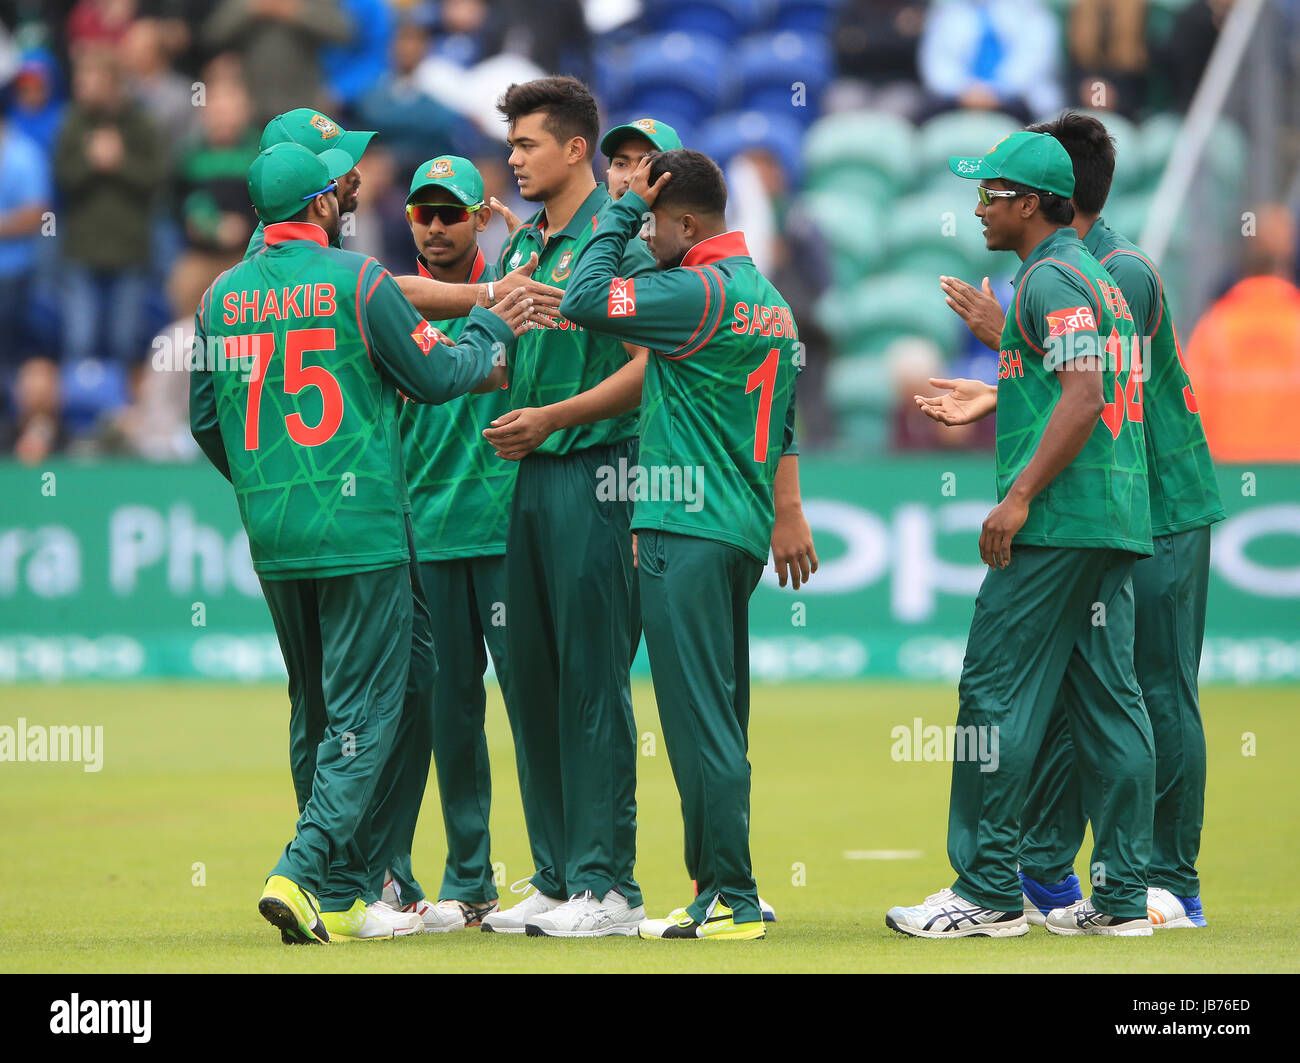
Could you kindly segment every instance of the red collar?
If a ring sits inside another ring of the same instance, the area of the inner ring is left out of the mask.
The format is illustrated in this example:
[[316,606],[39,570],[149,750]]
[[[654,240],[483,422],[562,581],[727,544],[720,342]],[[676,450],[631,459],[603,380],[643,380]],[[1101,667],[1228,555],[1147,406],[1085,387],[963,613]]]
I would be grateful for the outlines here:
[[689,249],[682,258],[681,266],[686,267],[711,263],[730,257],[749,255],[743,232],[739,230],[733,230],[701,241]]
[[[481,249],[477,249],[475,258],[472,264],[466,283],[477,283],[486,269],[486,262]],[[435,279],[426,265],[422,256],[417,253],[417,269],[420,276]]]
[[269,247],[282,242],[297,240],[308,240],[323,246],[328,246],[328,239],[323,229],[314,223],[294,222],[281,222],[266,225],[263,232],[265,245]]

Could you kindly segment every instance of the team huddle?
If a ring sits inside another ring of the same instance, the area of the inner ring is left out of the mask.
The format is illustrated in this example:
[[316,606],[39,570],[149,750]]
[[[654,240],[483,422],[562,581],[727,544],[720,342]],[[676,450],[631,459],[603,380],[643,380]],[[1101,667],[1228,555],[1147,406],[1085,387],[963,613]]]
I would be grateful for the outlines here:
[[[800,496],[793,401],[801,351],[790,307],[750,259],[743,234],[726,228],[727,187],[718,166],[650,116],[599,135],[597,104],[580,81],[561,76],[511,86],[499,102],[521,196],[542,208],[523,222],[493,198],[469,160],[442,155],[415,170],[406,204],[417,270],[402,278],[339,245],[340,217],[358,204],[358,163],[371,137],[304,108],[269,122],[247,181],[261,223],[243,262],[214,281],[196,313],[196,349],[212,352],[191,374],[191,429],[210,461],[231,481],[289,676],[291,769],[300,817],[258,904],[287,944],[369,939],[469,929],[534,936],[718,940],[762,939],[776,914],[758,895],[750,855],[748,602],[770,555],[782,586],[807,581],[818,565]],[[1000,770],[954,762],[948,846],[958,881],[917,906],[890,909],[887,925],[914,937],[1021,936],[1033,922],[1059,934],[1148,935],[1154,926],[1204,926],[1197,869],[1206,760],[1196,692],[1212,524],[1223,517],[1194,400],[1155,267],[1099,217],[1115,162],[1112,142],[1096,119],[1072,115],[1010,136],[981,158],[951,160],[953,173],[976,180],[988,246],[1022,258],[1006,320],[993,294],[944,277],[949,303],[1000,357],[999,387],[959,379],[917,405],[941,423],[964,424],[997,410],[997,503],[985,523],[979,550],[989,569],[976,604],[960,689],[959,727],[997,729]],[[683,818],[691,903],[649,920],[635,876],[637,740],[628,675],[642,635]],[[514,887],[524,898],[502,910],[491,859],[484,675],[490,654],[507,710],[534,873]],[[416,881],[410,852],[433,757],[448,849],[436,895]],[[1095,837],[1091,899],[1084,899],[1072,867],[1089,820]],[[497,262],[486,262],[477,238],[498,215],[511,231]],[[610,162],[607,188],[592,175],[596,144]]]
[[[806,581],[818,564],[799,495],[793,397],[800,349],[790,308],[751,262],[742,234],[725,228],[726,186],[719,168],[651,117],[600,134],[595,99],[575,78],[548,78],[512,86],[499,101],[521,195],[543,207],[524,223],[485,194],[481,174],[463,157],[435,157],[414,172],[406,205],[418,268],[402,278],[339,246],[340,216],[357,206],[359,160],[373,134],[347,130],[310,108],[287,112],[268,123],[247,183],[261,222],[243,262],[218,278],[198,306],[195,347],[219,355],[197,360],[191,379],[191,429],[208,458],[231,482],[289,675],[291,768],[300,815],[294,835],[267,879],[258,909],[289,944],[368,939],[469,929],[534,936],[741,940],[763,937],[774,912],[759,899],[749,853],[748,602],[770,553],[782,584]],[[635,873],[637,744],[628,673],[643,633],[684,820],[687,870],[697,895],[665,918],[647,919]],[[534,873],[514,888],[528,895],[502,911],[491,864],[484,675],[490,653],[508,713]],[[446,868],[436,896],[415,880],[410,850],[433,756],[447,839]],[[477,238],[497,213],[512,231],[496,264],[486,263]],[[593,179],[596,144],[610,160],[608,189]]]

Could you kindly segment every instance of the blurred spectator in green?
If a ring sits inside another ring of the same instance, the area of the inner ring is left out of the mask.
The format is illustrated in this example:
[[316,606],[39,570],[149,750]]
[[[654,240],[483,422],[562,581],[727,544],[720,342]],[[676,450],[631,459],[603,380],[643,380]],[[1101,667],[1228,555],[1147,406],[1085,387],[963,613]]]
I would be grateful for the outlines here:
[[924,98],[919,82],[917,52],[927,6],[926,0],[846,0],[839,8],[832,36],[838,79],[830,88],[824,101],[825,110],[833,112],[864,109],[883,110],[914,120],[920,112]]
[[201,293],[218,275],[241,259],[257,222],[247,191],[247,169],[258,152],[260,129],[251,124],[252,105],[242,82],[218,62],[205,67],[206,104],[196,111],[200,126],[183,143],[175,175],[176,200],[185,246],[174,267],[170,286],[185,292],[197,286]]
[[392,66],[362,99],[356,109],[359,127],[378,130],[383,145],[392,156],[398,170],[409,174],[423,161],[444,154],[465,155],[468,150],[466,138],[476,135],[462,118],[424,92],[414,74],[429,51],[429,34],[421,25],[405,20],[397,29],[392,41]]
[[84,49],[74,66],[74,94],[55,151],[55,181],[61,197],[56,222],[65,261],[61,289],[65,360],[107,356],[125,365],[138,356],[147,286],[146,271],[149,262],[151,198],[165,165],[154,128],[140,107],[127,99],[118,60],[112,52]]
[[289,108],[299,106],[324,106],[319,51],[328,44],[344,44],[352,39],[353,29],[336,0],[221,0],[202,28],[202,41],[210,51],[235,50],[239,55],[254,105],[256,124],[261,124]]
[[52,207],[52,189],[47,161],[38,145],[0,116],[0,352],[0,370],[7,371],[32,352],[34,345],[30,314],[31,292],[37,268],[38,246],[46,212]]

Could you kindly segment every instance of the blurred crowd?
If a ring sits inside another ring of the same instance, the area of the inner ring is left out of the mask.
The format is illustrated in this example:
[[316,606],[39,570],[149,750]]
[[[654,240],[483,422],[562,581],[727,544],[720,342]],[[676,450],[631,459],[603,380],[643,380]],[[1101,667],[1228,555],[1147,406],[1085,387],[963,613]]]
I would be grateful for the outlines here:
[[[800,207],[798,159],[803,129],[820,114],[867,109],[893,112],[916,124],[950,109],[993,110],[1031,121],[1069,104],[1108,109],[1131,118],[1187,106],[1232,1],[1056,0],[709,0],[545,0],[0,0],[0,451],[32,463],[64,451],[176,460],[196,455],[187,430],[185,375],[172,370],[203,290],[242,255],[256,223],[244,181],[265,121],[292,106],[315,106],[348,127],[380,131],[362,163],[361,206],[345,229],[344,247],[374,255],[395,272],[412,272],[412,250],[402,205],[411,170],[441,152],[469,156],[484,175],[487,191],[523,214],[509,169],[494,100],[507,84],[554,72],[575,74],[595,86],[607,126],[641,112],[675,123],[687,145],[711,152],[729,168],[732,224],[747,231],[756,259],[792,303],[806,344],[807,368],[800,385],[801,438],[811,450],[835,447],[838,433],[825,392],[825,366],[836,355],[810,309],[830,282],[825,236]],[[1214,339],[1189,345],[1189,359],[1206,347],[1203,389],[1226,379],[1224,395],[1248,391],[1222,362],[1225,337],[1246,342],[1240,306],[1264,307],[1290,341],[1269,369],[1274,386],[1300,374],[1300,290],[1295,289],[1295,220],[1284,207],[1273,207],[1272,247],[1241,262],[1244,277],[1269,277],[1271,288],[1232,289],[1216,307]],[[692,114],[687,96],[648,79],[628,81],[637,50],[674,46],[673,29],[695,41],[740,32],[760,17],[770,30],[752,56],[757,79]],[[779,60],[792,42],[826,50],[806,113],[755,121],[753,113],[790,107],[762,81],[790,81]],[[952,370],[914,344],[894,355],[892,387],[903,397],[933,370]],[[895,449],[983,445],[987,437],[937,433],[913,417],[891,435]],[[484,251],[492,255],[506,234],[498,221],[484,235]],[[1299,24],[1296,0],[1282,0],[1289,26]]]

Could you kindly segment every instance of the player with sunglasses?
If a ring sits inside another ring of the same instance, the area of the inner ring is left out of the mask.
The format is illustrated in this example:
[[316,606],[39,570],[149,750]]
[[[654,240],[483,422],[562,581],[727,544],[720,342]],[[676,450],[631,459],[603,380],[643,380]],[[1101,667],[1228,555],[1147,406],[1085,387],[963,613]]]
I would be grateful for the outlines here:
[[[504,601],[506,531],[517,464],[498,457],[480,433],[483,426],[509,409],[509,392],[503,388],[446,403],[436,411],[409,402],[400,413],[403,458],[412,506],[421,586],[431,609],[436,664],[419,681],[432,695],[432,709],[403,752],[393,813],[402,826],[383,899],[421,917],[425,932],[448,932],[479,926],[483,916],[498,909],[490,855],[489,818],[491,783],[484,727],[486,700],[483,678],[490,652],[514,732],[516,721],[506,651]],[[412,177],[406,212],[415,246],[418,275],[451,285],[482,284],[492,280],[495,272],[478,247],[478,236],[491,220],[481,175],[468,159],[443,155],[422,163]],[[430,751],[435,761],[447,843],[446,865],[436,904],[429,901],[411,871],[411,850],[416,818],[427,781]],[[430,323],[449,339],[458,338],[468,319],[456,318]]]

